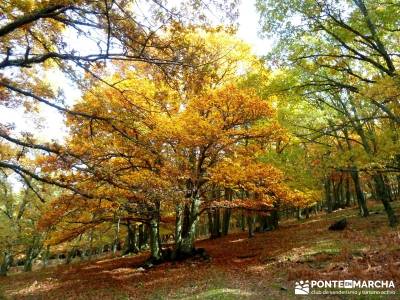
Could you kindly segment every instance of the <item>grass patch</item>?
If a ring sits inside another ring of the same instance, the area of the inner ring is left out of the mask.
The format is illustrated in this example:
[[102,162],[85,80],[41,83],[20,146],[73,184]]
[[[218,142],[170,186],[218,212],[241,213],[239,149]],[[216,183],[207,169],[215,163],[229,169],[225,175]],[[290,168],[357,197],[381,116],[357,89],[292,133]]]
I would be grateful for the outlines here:
[[249,292],[238,289],[220,288],[214,288],[216,289],[211,289],[197,294],[189,297],[183,298],[181,299],[188,300],[200,299],[209,300],[224,300],[245,299],[255,295],[254,294],[254,293]]

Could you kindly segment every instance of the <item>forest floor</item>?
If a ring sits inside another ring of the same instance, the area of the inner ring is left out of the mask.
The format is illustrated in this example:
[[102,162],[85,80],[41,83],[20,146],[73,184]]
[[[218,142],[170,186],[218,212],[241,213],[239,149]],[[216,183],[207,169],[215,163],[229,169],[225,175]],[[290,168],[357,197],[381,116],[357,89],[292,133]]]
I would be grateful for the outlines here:
[[[0,298],[11,299],[248,299],[295,299],[294,290],[294,282],[300,280],[336,280],[347,279],[370,280],[394,280],[396,287],[400,288],[400,231],[391,229],[387,226],[387,218],[381,206],[371,204],[371,216],[364,218],[357,216],[357,209],[348,209],[337,211],[331,214],[322,214],[300,222],[295,221],[283,222],[278,230],[258,234],[249,240],[246,233],[235,233],[218,239],[199,241],[195,246],[205,248],[211,257],[210,261],[190,260],[173,263],[165,263],[147,270],[138,267],[147,257],[147,253],[123,258],[110,258],[96,261],[57,266],[29,273],[13,274],[5,278],[0,278]],[[330,224],[343,217],[347,217],[349,224],[345,230],[336,232],[327,230]],[[332,295],[328,299],[381,299],[377,296],[367,298],[360,296],[349,297]],[[393,203],[400,216],[400,202]],[[321,299],[321,296],[309,295],[310,299]],[[400,299],[395,296],[387,296],[383,299]]]

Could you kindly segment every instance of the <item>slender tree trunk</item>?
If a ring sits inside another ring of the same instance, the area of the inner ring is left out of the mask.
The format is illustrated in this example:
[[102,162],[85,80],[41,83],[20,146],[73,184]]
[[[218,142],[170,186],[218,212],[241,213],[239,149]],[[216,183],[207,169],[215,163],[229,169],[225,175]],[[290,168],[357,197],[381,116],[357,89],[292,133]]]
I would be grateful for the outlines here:
[[247,216],[248,234],[249,238],[254,237],[254,225],[255,217],[252,215],[248,215],[250,216]]
[[301,220],[302,218],[302,212],[300,207],[299,206],[296,210],[296,216],[297,220]]
[[371,182],[367,182],[367,186],[368,186],[371,192],[371,198],[376,201],[377,199],[378,201],[378,197],[376,191],[376,187],[373,186],[375,185]]
[[175,259],[178,254],[179,250],[180,251],[182,241],[182,237],[183,213],[183,208],[182,204],[177,204],[175,208],[176,212],[175,229],[175,246],[173,256],[172,258]]
[[279,226],[279,214],[277,209],[276,209],[272,211],[271,216],[272,226],[273,224],[273,229],[277,229]]
[[341,180],[337,182],[336,187],[335,185],[333,179],[332,182],[334,198],[334,201],[333,210],[340,208],[341,204],[341,195],[340,191],[342,182]]
[[214,228],[213,219],[213,215],[211,210],[209,210],[207,211],[208,225],[208,229],[210,237],[211,238],[213,238],[213,232]]
[[[229,231],[229,227],[231,214],[231,209],[229,208],[225,208],[223,213],[222,228],[222,234],[223,236],[227,235]],[[233,191],[231,189],[227,188],[226,187],[224,192],[225,196],[225,199],[229,201],[233,200],[232,199],[232,195]]]
[[48,264],[48,262],[50,255],[50,245],[48,245],[47,244],[46,249],[43,253],[42,261],[43,263],[43,268],[46,268]]
[[366,217],[370,214],[369,213],[364,195],[364,193],[362,191],[359,177],[359,173],[356,167],[352,167],[351,175],[354,183],[357,200],[360,211],[360,215],[364,217]]
[[25,261],[23,270],[25,271],[23,272],[27,272],[32,271],[33,260],[34,260],[33,256],[30,254],[32,250],[33,249],[29,248],[28,253],[29,253],[26,258]]
[[118,247],[119,242],[119,238],[120,222],[120,218],[119,216],[115,227],[115,229],[113,245],[112,249],[113,255],[115,255]]
[[340,191],[341,197],[341,206],[339,207],[344,208],[346,207],[347,198],[346,200],[346,178],[342,178],[342,182]]
[[397,190],[396,197],[399,197],[400,195],[400,175],[398,175],[396,176],[397,182]]
[[143,223],[139,225],[139,250],[143,249],[147,244],[148,246],[149,234],[149,227],[147,224]]
[[345,198],[346,200],[345,205],[346,207],[350,207],[351,199],[350,183],[350,179],[347,175],[345,181]]
[[241,211],[241,230],[244,231],[246,230],[246,220],[245,215],[243,211]]
[[94,234],[94,230],[95,229],[91,228],[89,236],[89,250],[87,252],[88,259],[90,260],[92,259],[93,251],[93,244]]
[[331,213],[333,209],[332,197],[331,192],[331,181],[329,177],[326,177],[325,180],[325,192],[326,196],[327,210],[328,213]]
[[160,244],[159,233],[159,222],[157,218],[152,218],[150,221],[150,244],[151,256],[151,260],[159,261],[160,260],[162,256]]
[[143,247],[144,243],[144,227],[143,223],[138,226],[139,234],[139,249],[140,251]]

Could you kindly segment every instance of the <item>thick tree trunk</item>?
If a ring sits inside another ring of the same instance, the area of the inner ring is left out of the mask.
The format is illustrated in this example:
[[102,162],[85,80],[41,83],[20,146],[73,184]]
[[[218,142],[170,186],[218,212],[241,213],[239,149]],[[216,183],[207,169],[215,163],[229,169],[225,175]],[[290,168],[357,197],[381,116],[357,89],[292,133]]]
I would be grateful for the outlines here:
[[260,224],[261,222],[261,226],[260,231],[264,232],[265,231],[270,230],[269,225],[269,216],[260,216],[259,219]]
[[222,226],[222,235],[224,236],[228,234],[229,233],[229,229],[231,213],[231,209],[229,208],[225,208],[224,210]]
[[362,191],[360,182],[359,175],[358,171],[356,167],[352,167],[351,175],[354,183],[357,200],[361,216],[366,217],[369,215],[369,212],[367,207],[366,200]]
[[179,252],[185,255],[191,255],[193,252],[194,248],[195,236],[199,217],[200,197],[196,194],[198,193],[193,193],[194,195],[191,200],[191,206],[188,221],[188,227],[186,232],[183,232],[181,247],[180,246]]
[[334,198],[333,210],[336,210],[341,207],[342,200],[341,197],[341,190],[342,180],[341,178],[339,182],[337,182],[336,187],[333,181],[332,182]]
[[212,223],[213,225],[211,237],[213,240],[213,238],[217,238],[221,236],[221,232],[220,230],[221,226],[220,217],[220,210],[219,208],[215,208],[212,213],[213,217],[212,216],[213,221]]
[[273,229],[277,229],[279,226],[279,214],[277,209],[276,209],[274,210],[273,210],[271,214],[271,218]]
[[123,253],[124,255],[130,253],[137,253],[139,252],[138,245],[138,234],[137,225],[131,225],[130,221],[128,220],[126,225],[127,227],[127,234]]
[[392,186],[391,188],[390,180],[389,176],[385,175],[384,174],[383,178],[387,192],[387,193],[389,197],[389,201],[392,202],[394,200],[393,197]]
[[386,187],[382,174],[378,173],[373,176],[373,179],[375,184],[377,196],[379,200],[381,200],[388,217],[390,227],[394,227],[398,224],[398,220],[393,209],[392,208],[390,204],[390,197],[389,192]]
[[305,214],[305,218],[308,219],[309,219],[310,208],[308,207],[307,206],[304,210]]

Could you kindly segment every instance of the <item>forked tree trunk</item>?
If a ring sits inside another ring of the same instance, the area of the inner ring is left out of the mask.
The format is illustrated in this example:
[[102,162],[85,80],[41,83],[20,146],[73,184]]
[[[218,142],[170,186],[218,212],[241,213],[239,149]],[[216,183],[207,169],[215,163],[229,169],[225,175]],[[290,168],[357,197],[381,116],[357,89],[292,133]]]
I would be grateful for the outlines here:
[[41,240],[39,236],[34,236],[33,239],[32,243],[28,248],[27,252],[26,253],[26,257],[24,266],[24,270],[25,272],[32,271],[32,267],[34,259],[38,256],[40,252],[42,247]]
[[130,253],[137,253],[139,252],[138,245],[138,232],[137,225],[131,225],[130,221],[128,220],[126,225],[127,227],[127,234],[125,243],[124,248],[125,248],[123,253],[124,255]]

